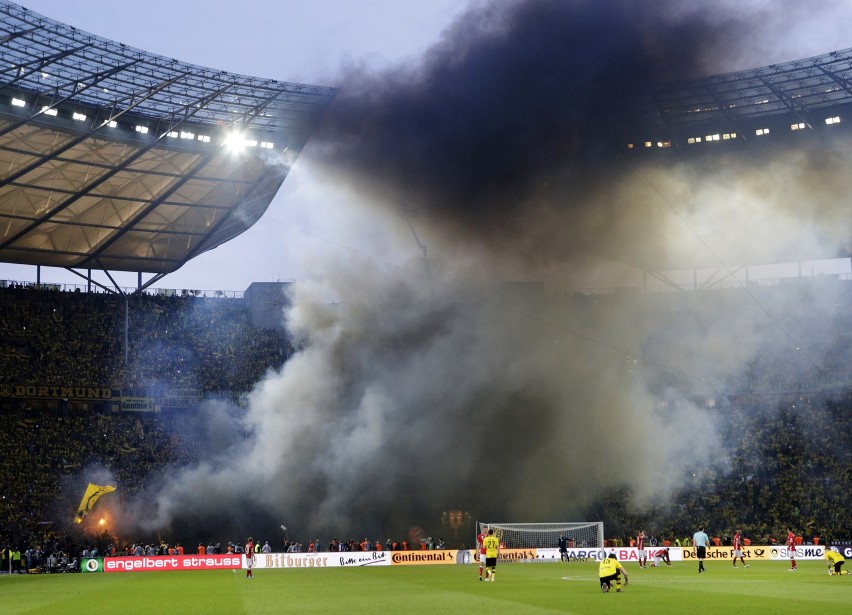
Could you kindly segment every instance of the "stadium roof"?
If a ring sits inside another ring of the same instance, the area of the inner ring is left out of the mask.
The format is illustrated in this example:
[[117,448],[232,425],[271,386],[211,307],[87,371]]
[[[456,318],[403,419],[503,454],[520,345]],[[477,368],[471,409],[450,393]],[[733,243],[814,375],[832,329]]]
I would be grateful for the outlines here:
[[190,259],[241,234],[262,216],[337,90],[332,88],[251,77],[180,62],[99,37],[36,14],[18,5],[0,0],[0,261],[57,267],[146,272],[162,275],[174,271]]
[[763,67],[657,85],[645,95],[635,109],[635,123],[630,123],[629,128],[637,131],[637,140],[648,139],[655,143],[658,139],[672,139],[675,145],[686,143],[689,137],[706,134],[705,129],[716,129],[728,133],[762,127],[775,120],[791,123],[803,123],[809,129],[822,127],[826,118],[852,105],[852,48],[821,55]]
[[666,124],[720,120],[761,118],[767,115],[806,112],[852,102],[852,90],[849,83],[852,78],[852,48],[817,56],[764,67],[667,84],[656,89],[649,111],[652,117]]

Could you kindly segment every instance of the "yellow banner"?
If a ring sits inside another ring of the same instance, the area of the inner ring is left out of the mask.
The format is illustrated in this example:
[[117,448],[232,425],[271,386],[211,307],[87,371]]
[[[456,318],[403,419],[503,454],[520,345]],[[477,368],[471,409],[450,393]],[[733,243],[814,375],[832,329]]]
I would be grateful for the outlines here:
[[89,483],[79,506],[78,511],[73,522],[80,524],[84,516],[90,512],[99,498],[108,493],[115,491],[116,487],[107,485],[102,486]]

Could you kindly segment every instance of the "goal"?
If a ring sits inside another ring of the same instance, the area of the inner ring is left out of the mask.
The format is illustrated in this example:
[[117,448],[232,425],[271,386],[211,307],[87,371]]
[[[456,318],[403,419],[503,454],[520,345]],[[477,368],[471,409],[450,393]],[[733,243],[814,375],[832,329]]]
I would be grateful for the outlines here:
[[604,548],[604,533],[603,522],[528,523],[503,523],[477,522],[477,533],[481,532],[484,526],[494,530],[499,539],[502,549],[522,549],[545,548],[556,549],[561,535],[565,535],[568,548],[599,549]]

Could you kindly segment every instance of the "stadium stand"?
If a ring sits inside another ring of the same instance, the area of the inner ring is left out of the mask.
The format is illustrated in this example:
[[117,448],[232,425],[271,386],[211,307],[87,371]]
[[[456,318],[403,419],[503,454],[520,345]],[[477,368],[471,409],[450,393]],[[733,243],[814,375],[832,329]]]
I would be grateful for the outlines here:
[[[848,386],[852,327],[844,315],[831,336],[813,342],[822,346],[825,361],[806,379],[787,362],[784,344],[768,347],[718,395],[712,411],[725,447],[718,454],[728,459],[729,469],[695,468],[695,482],[642,516],[627,509],[627,491],[610,493],[603,507],[608,535],[628,537],[635,527],[646,527],[665,540],[687,535],[698,517],[719,535],[730,534],[739,527],[755,542],[766,542],[791,519],[797,519],[807,539],[817,535],[829,540],[842,523],[852,470],[848,451],[852,450],[852,395]],[[43,382],[124,387],[198,388],[206,392],[245,391],[269,369],[279,368],[289,352],[275,331],[250,326],[243,300],[136,294],[130,297],[129,362],[125,367],[121,350],[122,299],[110,295],[9,288],[0,290],[3,342],[0,364],[5,386]],[[0,486],[0,542],[12,541],[23,548],[58,543],[59,552],[75,557],[81,549],[70,522],[76,502],[61,499],[63,482],[91,463],[107,469],[121,484],[122,498],[133,498],[170,466],[188,467],[199,459],[199,442],[186,435],[197,403],[158,412],[115,412],[110,402],[2,397],[0,401]],[[685,294],[650,294],[631,298],[636,310],[680,310],[693,301],[731,300],[732,291],[707,291]],[[788,300],[795,289],[780,286],[772,291]],[[102,551],[114,538],[91,539]],[[817,334],[805,325],[795,335]],[[563,300],[583,302],[583,296]],[[747,301],[742,291],[736,301]],[[230,537],[212,537],[219,543]]]
[[226,299],[185,296],[166,297],[157,295],[137,294],[127,296],[129,329],[126,365],[124,361],[124,342],[125,300],[119,295],[101,293],[66,293],[28,287],[0,289],[4,317],[0,329],[0,362],[3,368],[0,380],[7,385],[67,385],[124,389],[150,389],[163,386],[200,389],[204,391],[233,391],[235,396],[248,390],[268,368],[279,367],[287,353],[286,342],[275,330],[252,327],[243,299]]
[[[852,477],[852,315],[841,310],[828,322],[810,311],[815,306],[814,293],[822,294],[845,306],[852,291],[850,280],[802,278],[789,283],[751,289],[707,291],[683,294],[673,293],[652,294],[634,298],[638,313],[656,312],[666,317],[678,312],[698,313],[698,303],[711,312],[722,309],[745,310],[755,299],[774,313],[784,313],[787,336],[769,334],[745,368],[710,390],[699,384],[668,381],[685,395],[659,398],[669,411],[676,412],[679,404],[688,403],[705,408],[712,417],[722,445],[716,456],[723,464],[688,468],[694,480],[665,501],[655,503],[651,510],[640,514],[628,510],[629,489],[612,492],[592,515],[603,518],[609,535],[626,545],[639,527],[668,540],[691,535],[698,520],[718,536],[732,536],[739,528],[756,544],[769,544],[790,522],[803,533],[807,543],[817,536],[838,541],[848,540],[844,520],[851,502],[848,486]],[[677,326],[649,344],[665,344],[669,336],[685,335]],[[803,341],[802,348],[812,363],[791,348],[791,339]],[[708,321],[697,318],[684,321],[680,326],[704,327]],[[700,434],[684,433],[683,438],[701,438]]]
[[[68,510],[56,510],[62,480],[93,464],[109,470],[122,485],[122,497],[133,497],[159,470],[171,464],[185,465],[197,458],[197,441],[185,437],[184,422],[192,419],[195,404],[208,397],[229,399],[235,403],[268,369],[279,369],[287,353],[286,341],[274,330],[251,326],[244,300],[140,294],[129,296],[129,352],[126,366],[122,346],[124,311],[122,298],[102,293],[70,293],[30,288],[4,288],[0,292],[0,450],[5,451],[0,458],[0,540],[39,534],[40,523],[68,517]],[[139,395],[156,395],[158,390],[193,392],[176,404],[178,412],[119,412],[114,400],[69,399],[50,394],[62,385],[92,390],[139,391]],[[25,395],[37,385],[49,389],[46,397]],[[15,390],[23,388],[25,393],[16,397]]]
[[[162,57],[77,30],[7,2],[0,2],[2,69],[17,76],[0,89],[0,158],[5,199],[0,204],[0,260],[36,265],[138,272],[141,280],[135,293],[64,292],[48,285],[0,287],[0,545],[20,548],[26,569],[70,570],[86,545],[102,552],[114,542],[113,535],[82,535],[71,523],[76,502],[70,502],[62,486],[90,464],[107,470],[121,485],[120,497],[132,499],[172,466],[188,467],[200,459],[200,444],[187,428],[200,401],[209,397],[238,401],[268,370],[280,368],[292,351],[282,330],[256,324],[245,299],[145,293],[145,289],[192,258],[237,236],[260,218],[336,92],[332,89],[231,74]],[[610,493],[588,517],[604,520],[609,534],[626,543],[635,528],[644,527],[664,539],[691,535],[697,518],[719,535],[740,528],[754,541],[768,541],[791,521],[807,533],[830,541],[850,506],[852,411],[851,319],[847,317],[830,329],[804,325],[794,335],[819,347],[820,363],[803,370],[781,345],[765,347],[741,374],[712,396],[729,469],[694,468],[695,482],[641,516],[629,509],[627,488]],[[674,155],[768,142],[781,136],[790,144],[807,133],[814,139],[832,138],[850,123],[833,121],[852,106],[850,49],[795,62],[664,86],[635,111],[640,117],[604,132],[632,155]],[[742,289],[635,296],[632,311],[683,311],[711,296],[745,304]],[[581,311],[624,298],[597,296],[594,303],[579,295],[565,298]],[[235,168],[227,154],[235,132],[246,154]],[[706,392],[681,390],[699,402]],[[141,271],[156,274],[142,285]],[[648,271],[671,263],[649,262]],[[209,537],[213,545],[229,537]]]
[[654,506],[652,511],[639,514],[628,510],[629,493],[623,489],[608,495],[601,510],[610,512],[604,521],[610,535],[627,544],[636,528],[648,528],[662,539],[672,540],[692,536],[697,518],[717,535],[732,536],[738,528],[755,544],[771,544],[791,522],[804,533],[805,542],[812,542],[814,536],[840,541],[849,540],[844,531],[849,482],[852,478],[852,465],[849,458],[852,428],[852,395],[848,391],[825,395],[756,395],[739,398],[720,412],[726,445],[724,453],[730,457],[730,471],[722,473],[713,468],[696,468],[694,483],[678,491],[671,499]]

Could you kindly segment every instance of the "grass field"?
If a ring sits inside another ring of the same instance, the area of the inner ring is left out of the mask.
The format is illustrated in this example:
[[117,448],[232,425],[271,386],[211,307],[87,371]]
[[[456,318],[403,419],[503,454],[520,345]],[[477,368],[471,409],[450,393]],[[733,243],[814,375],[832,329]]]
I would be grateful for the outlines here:
[[852,576],[828,577],[826,564],[820,561],[801,561],[798,572],[787,572],[787,562],[754,562],[749,569],[734,568],[726,562],[711,561],[706,574],[697,575],[695,563],[676,563],[670,568],[639,569],[636,564],[626,564],[631,584],[621,593],[602,594],[596,581],[597,563],[501,564],[495,583],[480,583],[475,566],[443,566],[268,570],[256,570],[254,579],[246,580],[244,571],[218,571],[43,575],[4,575],[0,577],[0,612],[12,614],[94,614],[98,613],[145,614],[162,613],[173,614],[360,613],[550,613],[627,613],[643,615],[666,613],[770,614],[844,612],[852,602]]

